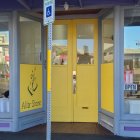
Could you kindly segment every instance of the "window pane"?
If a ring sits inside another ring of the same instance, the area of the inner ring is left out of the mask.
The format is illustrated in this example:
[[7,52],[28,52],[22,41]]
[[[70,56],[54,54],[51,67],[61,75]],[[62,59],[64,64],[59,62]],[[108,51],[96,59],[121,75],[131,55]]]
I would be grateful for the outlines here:
[[1,94],[8,90],[9,90],[9,34],[8,27],[8,23],[0,23],[0,92]]
[[94,64],[94,38],[93,40],[94,34],[94,28],[92,24],[80,24],[78,25],[77,26],[77,64]]
[[55,65],[66,65],[67,63],[67,47],[68,43],[67,39],[68,41],[67,36],[67,25],[54,25],[53,28],[53,40],[52,55],[52,64]]
[[103,50],[103,63],[111,63],[113,62],[114,46],[114,40],[113,42],[114,38],[114,31],[113,27],[114,29],[113,14],[111,14],[105,18],[102,23],[102,34]]
[[125,113],[129,114],[140,114],[140,36],[139,38],[140,30],[140,11],[126,10],[128,11],[125,11],[124,30],[124,85],[124,93],[125,107],[124,109]]
[[10,111],[9,108],[10,107],[9,104],[9,80],[10,76],[9,69],[9,35],[8,22],[0,22],[0,113],[5,113]]
[[41,24],[39,22],[28,19],[29,18],[20,17],[20,63],[23,64],[41,64],[40,56],[41,50]]

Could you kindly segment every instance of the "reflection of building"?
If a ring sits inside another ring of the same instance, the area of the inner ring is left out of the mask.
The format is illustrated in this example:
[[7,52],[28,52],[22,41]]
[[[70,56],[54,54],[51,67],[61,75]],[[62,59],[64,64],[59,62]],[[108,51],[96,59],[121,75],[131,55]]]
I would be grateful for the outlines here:
[[77,63],[80,64],[93,64],[93,56],[89,54],[89,51],[88,46],[84,45],[83,47],[83,51],[84,53],[83,54],[79,52],[77,52],[77,60],[78,58]]
[[4,37],[5,36],[0,36],[0,43],[3,44],[5,42]]
[[89,54],[88,46],[84,45],[86,46],[83,46],[84,54]]
[[124,64],[125,66],[129,65],[130,69],[134,71],[134,81],[138,81],[136,82],[140,83],[139,78],[140,80],[140,49],[125,49],[125,56],[124,60],[125,58]]
[[8,32],[0,32],[0,45],[8,45],[9,43]]
[[[78,50],[77,55],[77,64],[93,64],[93,55],[89,53],[89,49],[88,46],[84,45],[83,47],[83,51],[81,51],[79,52]],[[82,52],[83,52],[83,53],[82,54]]]

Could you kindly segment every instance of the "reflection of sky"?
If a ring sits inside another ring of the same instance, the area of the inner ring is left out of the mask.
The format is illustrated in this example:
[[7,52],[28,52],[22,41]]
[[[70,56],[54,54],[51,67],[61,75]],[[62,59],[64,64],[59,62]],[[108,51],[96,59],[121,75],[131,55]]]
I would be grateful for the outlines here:
[[[94,45],[94,40],[92,39],[78,39],[77,42],[77,46],[79,51],[83,51],[83,46],[86,46],[84,45],[88,46],[88,49],[90,53],[93,53]],[[67,46],[68,43],[67,40],[53,40],[53,45],[62,46]]]
[[138,49],[138,45],[135,44],[139,42],[140,44],[140,26],[127,26],[129,27],[124,27],[124,48],[129,48],[130,49],[134,48],[132,49]]
[[77,39],[77,48],[78,50],[83,52],[83,48],[84,46],[88,46],[89,53],[93,53],[94,47],[94,40],[92,39]]
[[53,45],[62,46],[67,46],[68,42],[67,44],[67,40],[53,40]]
[[0,31],[0,35],[6,35],[9,39],[9,31]]

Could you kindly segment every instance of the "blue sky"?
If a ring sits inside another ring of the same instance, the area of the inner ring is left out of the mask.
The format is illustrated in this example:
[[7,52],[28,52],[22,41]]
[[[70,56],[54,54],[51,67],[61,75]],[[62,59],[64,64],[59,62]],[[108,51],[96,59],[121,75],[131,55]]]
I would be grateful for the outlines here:
[[89,53],[93,53],[94,47],[94,43],[93,39],[78,39],[77,42],[77,46],[79,50],[83,50],[83,48],[84,46],[88,46]]
[[140,26],[126,26],[128,27],[124,27],[124,48],[130,48],[128,49],[132,48],[130,49],[134,48],[132,49],[138,49],[139,48],[136,44],[138,41],[140,44]]

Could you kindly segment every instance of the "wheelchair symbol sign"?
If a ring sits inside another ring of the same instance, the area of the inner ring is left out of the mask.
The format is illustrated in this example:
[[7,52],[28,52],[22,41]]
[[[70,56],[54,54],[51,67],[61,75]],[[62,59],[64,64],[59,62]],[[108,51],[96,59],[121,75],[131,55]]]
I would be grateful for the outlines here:
[[43,16],[43,20],[44,26],[48,25],[49,23],[53,23],[55,19],[55,7],[54,0],[44,0]]
[[52,6],[48,6],[47,8],[46,6],[46,16],[47,18],[52,16]]

